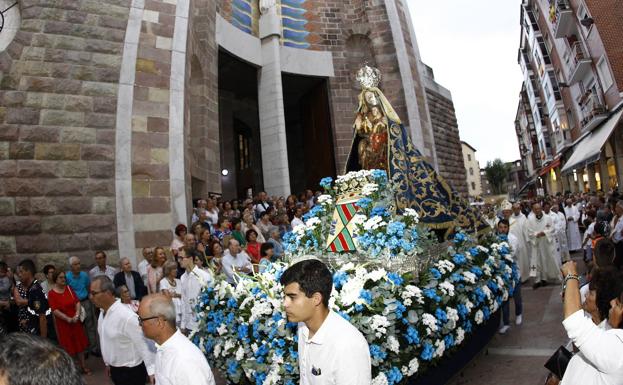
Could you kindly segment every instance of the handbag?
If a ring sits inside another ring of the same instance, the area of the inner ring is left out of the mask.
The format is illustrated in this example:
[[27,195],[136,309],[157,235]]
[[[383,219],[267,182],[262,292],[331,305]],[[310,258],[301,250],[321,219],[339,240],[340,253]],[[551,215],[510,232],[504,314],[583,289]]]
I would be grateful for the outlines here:
[[573,355],[572,353],[567,350],[564,346],[560,346],[554,353],[547,361],[544,366],[560,379],[562,380],[564,374],[569,362]]
[[[81,305],[80,307],[79,316],[79,320],[83,323],[86,318],[86,312],[85,308]],[[70,294],[71,294],[73,298],[76,298],[72,290],[69,287]],[[79,300],[78,302],[80,302]]]

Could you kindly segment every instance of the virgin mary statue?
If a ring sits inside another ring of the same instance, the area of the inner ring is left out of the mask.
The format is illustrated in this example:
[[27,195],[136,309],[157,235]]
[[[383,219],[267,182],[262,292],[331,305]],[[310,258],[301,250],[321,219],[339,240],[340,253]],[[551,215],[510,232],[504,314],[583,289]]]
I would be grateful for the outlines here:
[[419,213],[420,221],[447,239],[458,226],[469,233],[483,233],[488,227],[473,208],[455,192],[414,147],[404,126],[395,111],[378,86],[381,77],[379,70],[366,65],[357,72],[357,79],[361,85],[362,90],[358,97],[358,105],[354,127],[354,137],[346,165],[346,172],[364,169],[380,169],[385,170],[396,191],[396,207],[399,212],[407,208],[413,208]]

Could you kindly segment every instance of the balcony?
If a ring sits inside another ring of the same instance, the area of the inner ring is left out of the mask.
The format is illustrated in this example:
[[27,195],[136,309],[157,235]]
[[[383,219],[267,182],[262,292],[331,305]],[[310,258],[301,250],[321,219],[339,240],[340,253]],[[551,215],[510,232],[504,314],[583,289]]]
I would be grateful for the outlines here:
[[588,55],[584,46],[581,41],[577,41],[572,44],[571,50],[570,61],[571,75],[569,80],[569,84],[574,84],[581,80],[591,69],[592,60]]
[[570,134],[571,133],[567,130],[563,130],[559,128],[554,132],[556,153],[560,154],[567,148],[571,145]]
[[591,131],[592,129],[596,127],[608,117],[607,108],[598,95],[597,95],[594,90],[586,93],[581,100],[581,109],[583,117],[581,123],[583,132]]
[[574,14],[568,0],[557,0],[551,5],[550,12],[550,21],[553,25],[554,33],[555,38],[562,38],[568,35],[571,31],[573,27],[574,19]]

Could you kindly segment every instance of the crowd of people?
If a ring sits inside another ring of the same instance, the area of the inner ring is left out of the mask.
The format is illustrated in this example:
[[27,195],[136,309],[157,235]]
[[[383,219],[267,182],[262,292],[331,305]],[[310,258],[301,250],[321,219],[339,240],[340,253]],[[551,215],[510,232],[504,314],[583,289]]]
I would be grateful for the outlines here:
[[[521,279],[512,296],[515,303],[516,324],[522,324],[521,283],[532,279],[534,289],[563,281],[563,326],[569,338],[568,350],[575,353],[569,361],[566,370],[548,379],[548,384],[623,384],[623,362],[620,358],[623,351],[623,275],[621,268],[623,257],[623,200],[615,191],[607,194],[570,194],[511,203],[503,202],[498,212],[491,206],[482,207],[486,222],[500,234],[506,236],[519,268]],[[502,325],[498,331],[503,335],[510,327],[510,299],[502,305]],[[579,267],[576,259],[585,265]]]
[[[85,375],[92,374],[86,360],[89,356],[101,357],[113,382],[117,384],[137,384],[144,380],[156,380],[158,384],[209,384],[214,382],[208,363],[197,365],[200,354],[188,348],[187,337],[198,325],[194,304],[202,288],[213,284],[215,275],[222,273],[227,281],[234,283],[240,275],[251,274],[264,268],[266,262],[280,259],[283,255],[282,235],[303,221],[302,215],[312,208],[319,193],[308,191],[300,197],[270,198],[263,192],[245,201],[198,200],[188,226],[180,224],[173,229],[173,241],[169,244],[143,248],[136,267],[129,256],[121,256],[118,266],[110,265],[105,251],[94,252],[92,266],[85,266],[80,258],[72,255],[65,266],[45,265],[39,272],[32,260],[25,259],[12,269],[0,261],[0,335],[17,332],[40,336],[52,341],[73,357],[78,371]],[[186,368],[191,364],[203,374],[183,382],[176,367]],[[163,351],[175,358],[157,359]],[[160,365],[164,372],[159,381],[156,368]],[[165,379],[178,378],[179,382]],[[171,337],[171,343],[163,345]]]
[[[0,261],[0,334],[17,331],[46,338],[53,341],[74,359],[77,370],[86,376],[92,373],[85,360],[90,355],[101,357],[114,384],[135,384],[150,381],[160,383],[214,384],[214,377],[204,356],[187,338],[198,326],[195,301],[203,287],[213,284],[216,275],[222,273],[228,282],[233,283],[242,275],[254,273],[264,268],[266,262],[278,260],[283,256],[282,234],[305,222],[302,215],[313,207],[319,193],[308,192],[300,197],[270,198],[264,193],[243,202],[214,199],[198,200],[188,226],[180,224],[173,229],[174,237],[170,244],[144,248],[138,258],[121,257],[118,267],[111,266],[104,251],[95,252],[92,266],[85,267],[79,257],[71,256],[65,266],[46,265],[39,272],[31,260],[22,260],[14,270]],[[587,333],[608,341],[613,353],[622,351],[623,342],[611,340],[620,330],[623,287],[619,270],[623,256],[623,202],[616,193],[606,194],[570,194],[502,204],[498,209],[483,206],[483,217],[500,236],[508,241],[518,264],[521,280],[510,299],[502,305],[503,323],[498,332],[505,334],[510,328],[510,300],[515,301],[515,324],[522,324],[521,284],[531,279],[533,289],[562,281],[565,285],[565,327],[580,353],[573,358],[568,374],[580,371],[586,376],[585,365],[607,377],[619,373],[619,365],[599,366],[601,358],[590,351],[595,344],[586,342]],[[578,276],[576,265],[568,260],[580,251],[588,272],[585,278]],[[579,310],[590,322],[578,320]],[[323,303],[327,294],[319,289]],[[563,383],[578,383],[563,378]],[[131,260],[140,260],[135,268]],[[574,301],[576,288],[579,304]],[[317,327],[317,319],[309,324]],[[369,365],[363,360],[358,365]],[[325,319],[328,313],[321,309]]]

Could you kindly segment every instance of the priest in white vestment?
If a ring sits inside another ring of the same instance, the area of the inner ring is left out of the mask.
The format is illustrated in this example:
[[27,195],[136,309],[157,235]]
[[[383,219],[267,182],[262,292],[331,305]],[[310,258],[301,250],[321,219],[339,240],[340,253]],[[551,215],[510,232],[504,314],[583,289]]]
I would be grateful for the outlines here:
[[[507,210],[503,211],[505,218],[509,221],[510,227],[509,234],[512,234],[517,240],[516,249],[514,253],[515,259],[521,274],[522,279],[524,282],[529,278],[530,266],[530,254],[531,250],[526,231],[526,224],[527,218],[521,211],[521,203],[514,203],[511,207],[513,211]],[[507,218],[506,211],[510,211]]]
[[580,235],[579,226],[578,222],[580,218],[580,214],[576,206],[573,205],[571,199],[567,199],[565,203],[564,209],[567,222],[567,229],[568,249],[572,252],[581,249],[582,245],[582,240]]
[[547,285],[547,281],[558,282],[560,278],[560,262],[554,254],[555,238],[556,229],[551,216],[544,213],[540,204],[536,203],[532,206],[533,215],[530,215],[527,221],[527,234],[532,247],[532,251],[530,267],[530,276],[535,278],[534,288]]
[[556,216],[556,223],[557,235],[560,252],[561,261],[565,262],[569,260],[570,258],[567,239],[567,223],[564,213],[560,212],[558,204],[554,204],[551,209],[552,214]]

